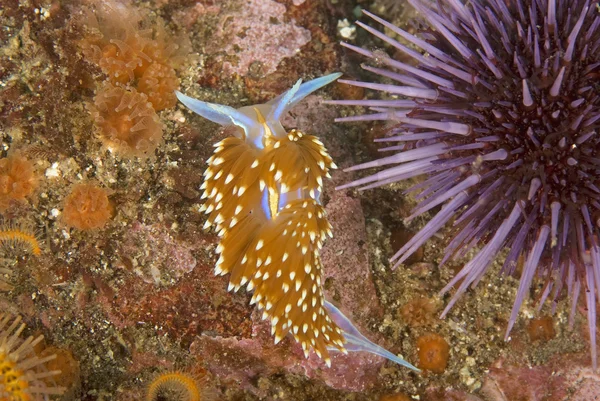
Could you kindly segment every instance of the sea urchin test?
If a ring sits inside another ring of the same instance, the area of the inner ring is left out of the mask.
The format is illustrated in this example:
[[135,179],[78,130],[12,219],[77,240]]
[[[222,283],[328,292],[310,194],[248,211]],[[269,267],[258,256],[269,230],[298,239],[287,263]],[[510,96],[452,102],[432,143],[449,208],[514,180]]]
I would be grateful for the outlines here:
[[415,367],[366,339],[338,309],[324,300],[322,266],[319,252],[327,235],[332,236],[331,228],[320,200],[324,178],[329,178],[329,170],[336,167],[321,141],[316,137],[296,130],[286,131],[280,121],[283,115],[308,95],[338,78],[342,74],[331,74],[302,84],[301,79],[288,91],[265,104],[246,106],[239,109],[203,102],[176,92],[180,101],[194,112],[220,125],[235,127],[234,135],[216,144],[213,156],[209,158],[202,187],[206,201],[202,208],[208,217],[205,228],[214,227],[220,238],[216,253],[221,254],[214,271],[219,275],[230,274],[229,290],[236,290],[245,285],[254,292],[251,303],[256,303],[263,312],[263,318],[269,318],[276,344],[289,333],[302,345],[306,357],[312,350],[330,366],[329,350],[371,352],[418,371]]

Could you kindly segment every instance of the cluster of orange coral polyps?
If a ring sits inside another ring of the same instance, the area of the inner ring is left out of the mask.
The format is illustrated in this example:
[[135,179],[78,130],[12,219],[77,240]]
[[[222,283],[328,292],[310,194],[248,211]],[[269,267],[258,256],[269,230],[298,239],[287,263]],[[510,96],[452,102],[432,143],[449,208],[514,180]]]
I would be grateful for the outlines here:
[[113,40],[101,49],[102,55],[98,61],[98,64],[102,70],[110,79],[114,83],[123,84],[127,84],[135,79],[135,70],[143,65],[143,60],[147,59],[147,56],[141,52],[135,50],[135,45],[131,45],[127,43],[129,41]]
[[437,317],[436,315],[437,307],[435,300],[424,297],[416,297],[411,300],[402,306],[399,311],[399,317],[410,326],[414,327],[418,327],[432,325],[435,321]]
[[112,215],[113,209],[108,198],[107,191],[92,184],[78,184],[73,189],[65,201],[63,212],[63,217],[65,222],[68,226],[77,228],[83,230],[89,230],[103,227]]
[[98,3],[98,10],[83,9],[87,13],[82,24],[85,28],[84,37],[79,43],[82,51],[87,61],[98,65],[113,83],[127,84],[135,78],[134,70],[143,64],[143,60],[149,60],[142,50],[146,41],[134,27],[139,23],[139,16],[125,12],[119,15],[114,7],[110,7],[110,2]]
[[162,24],[156,23],[152,30],[142,27],[143,18],[131,8],[117,2],[107,1],[99,4],[95,10],[89,11],[83,24],[87,29],[87,34],[80,43],[84,56],[90,61],[99,66],[112,84],[130,85],[146,95],[156,111],[175,106],[176,100],[174,92],[180,85],[174,69],[181,63],[183,53],[189,52],[189,41],[182,38],[175,40],[167,35]]
[[146,157],[153,153],[162,140],[162,126],[157,115],[148,101],[147,96],[134,90],[128,90],[106,83],[96,94],[91,110],[92,116],[97,127],[97,135],[104,144],[110,151],[126,156]]
[[177,101],[175,94],[175,90],[179,87],[179,80],[176,75],[174,69],[159,63],[152,63],[145,71],[138,83],[138,90],[148,96],[148,100],[152,103],[153,107],[156,111],[174,107]]
[[36,338],[30,337],[25,340],[20,339],[20,335],[25,328],[20,317],[13,318],[6,314],[0,314],[0,400],[30,401],[47,399],[47,395],[59,395],[64,392],[64,388],[56,386],[50,386],[46,383],[54,376],[58,375],[61,371],[49,371],[44,368],[45,363],[54,359],[56,355],[51,355],[41,358],[34,352],[34,347],[44,339],[41,335]]
[[25,158],[15,154],[8,157],[0,159],[0,211],[6,210],[12,201],[23,201],[27,196],[31,194],[36,186],[37,181],[34,172],[33,164]]

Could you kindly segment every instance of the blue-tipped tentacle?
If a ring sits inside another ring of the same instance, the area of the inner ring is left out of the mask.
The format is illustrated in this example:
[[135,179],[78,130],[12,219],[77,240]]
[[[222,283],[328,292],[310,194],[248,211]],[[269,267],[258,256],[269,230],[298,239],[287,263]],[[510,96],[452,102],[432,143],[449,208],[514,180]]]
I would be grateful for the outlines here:
[[[300,85],[300,86],[293,96],[286,105],[285,110],[289,110],[306,97],[313,92],[323,87],[341,77],[343,73],[333,73],[328,75],[318,78],[312,80],[304,83]],[[271,100],[268,104],[273,104],[280,101],[279,100],[283,97],[287,95],[287,92]]]
[[267,121],[279,121],[285,112],[291,107],[290,103],[301,87],[302,79],[299,79],[294,85],[294,86],[280,96],[276,98],[277,100],[273,105],[272,109],[267,118]]
[[[224,126],[235,125],[241,128],[244,132],[248,141],[252,142],[259,149],[264,148],[264,142],[267,126],[271,135],[278,137],[284,136],[286,132],[281,125],[280,118],[288,111],[309,94],[339,78],[342,73],[335,73],[303,83],[301,79],[297,81],[295,85],[286,92],[263,105],[246,106],[236,110],[232,107],[205,102],[190,97],[178,91],[175,91],[177,98],[187,107],[194,112],[214,122]],[[261,123],[257,113],[262,113],[265,120]]]
[[[358,330],[352,323],[339,309],[329,302],[325,300],[325,305],[333,321],[343,330],[343,334],[346,341],[345,347],[347,351],[363,351],[378,355],[383,357],[402,366],[406,367],[420,373],[420,369],[419,369],[403,359],[393,354],[382,347],[374,343],[361,334]],[[335,348],[331,348],[331,350],[336,350]]]
[[209,120],[224,126],[231,125],[235,125],[243,129],[247,136],[253,128],[256,129],[257,122],[248,116],[229,106],[214,104],[198,100],[188,96],[178,91],[175,92],[178,99],[187,107],[194,112]]

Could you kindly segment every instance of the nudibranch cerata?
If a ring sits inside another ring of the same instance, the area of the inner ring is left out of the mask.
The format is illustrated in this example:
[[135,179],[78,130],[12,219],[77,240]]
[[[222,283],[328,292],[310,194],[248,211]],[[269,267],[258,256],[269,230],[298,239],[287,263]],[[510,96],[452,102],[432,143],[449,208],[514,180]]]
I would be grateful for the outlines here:
[[254,291],[251,303],[256,303],[263,312],[263,319],[269,318],[276,344],[289,333],[301,344],[306,357],[311,349],[330,366],[329,350],[374,352],[416,370],[413,366],[366,339],[338,309],[323,299],[323,270],[319,253],[326,237],[333,234],[320,199],[324,178],[330,178],[329,170],[337,168],[322,142],[316,137],[294,129],[286,131],[280,121],[283,115],[308,95],[338,78],[341,74],[335,73],[304,83],[300,80],[288,91],[265,104],[246,106],[238,109],[197,100],[176,91],[177,98],[192,111],[220,125],[234,127],[234,135],[216,143],[214,153],[209,159],[202,186],[204,202],[202,209],[208,215],[205,228],[214,227],[221,238],[216,250],[219,256],[214,272],[219,275],[230,274],[229,290],[236,290],[245,285],[249,291]]

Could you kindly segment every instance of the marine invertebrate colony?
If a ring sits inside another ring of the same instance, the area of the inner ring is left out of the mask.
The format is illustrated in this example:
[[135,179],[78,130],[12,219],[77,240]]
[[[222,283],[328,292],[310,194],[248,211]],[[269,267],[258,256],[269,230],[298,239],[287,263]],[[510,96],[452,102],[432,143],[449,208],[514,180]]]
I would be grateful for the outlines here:
[[338,78],[340,74],[332,74],[303,84],[300,80],[289,90],[268,103],[243,107],[239,109],[199,101],[177,92],[179,100],[195,112],[219,124],[233,127],[235,136],[229,137],[216,144],[214,154],[209,158],[203,185],[205,202],[202,208],[209,215],[204,228],[214,226],[221,238],[216,252],[221,254],[214,271],[218,274],[231,274],[229,288],[236,290],[245,285],[254,292],[252,299],[263,311],[263,318],[270,318],[276,343],[289,333],[301,344],[306,356],[311,348],[330,365],[328,347],[340,350],[366,350],[380,354],[406,366],[416,368],[370,342],[359,333],[338,309],[324,300],[322,270],[319,251],[327,235],[333,235],[320,200],[324,180],[335,165],[324,146],[315,136],[305,134],[297,130],[286,132],[279,119],[307,95]]
[[542,316],[544,317],[534,318],[529,321],[526,327],[527,334],[528,334],[531,341],[537,341],[546,342],[552,339],[556,335],[553,325],[553,319],[549,316]]
[[43,369],[43,365],[57,356],[55,354],[41,358],[35,354],[34,347],[44,339],[41,335],[36,338],[30,337],[23,341],[19,337],[25,326],[21,321],[20,317],[13,317],[7,314],[0,314],[0,400],[18,400],[25,401],[46,399],[47,395],[58,395],[64,392],[64,388],[53,386],[48,386],[45,379],[58,375],[61,371],[50,371]]
[[444,372],[447,366],[450,353],[450,347],[446,340],[441,335],[430,333],[421,336],[417,339],[416,344],[418,349],[419,367],[425,370],[440,374]]
[[32,163],[25,158],[18,154],[14,154],[0,160],[0,211],[7,209],[12,201],[22,201],[33,192],[37,184],[37,180],[34,173],[34,169]]
[[97,128],[97,136],[110,151],[124,155],[143,157],[150,156],[162,141],[162,124],[148,100],[146,95],[138,92],[134,89],[128,90],[105,83],[98,91],[94,99],[94,104],[90,106],[91,113]]
[[409,220],[441,205],[441,210],[391,259],[399,264],[453,218],[450,238],[443,261],[464,255],[472,249],[481,248],[442,291],[447,292],[457,283],[458,288],[442,315],[446,314],[468,287],[477,283],[503,247],[510,248],[503,267],[503,273],[514,273],[520,256],[525,261],[506,334],[507,339],[536,274],[546,280],[540,305],[548,298],[555,300],[566,288],[573,306],[571,320],[582,288],[586,299],[593,366],[597,366],[596,337],[596,303],[600,297],[600,94],[597,82],[600,74],[600,19],[597,3],[586,0],[477,0],[466,2],[447,0],[432,2],[408,0],[424,18],[419,34],[413,35],[372,14],[367,15],[420,50],[416,51],[377,30],[359,22],[360,26],[412,59],[414,63],[402,63],[379,51],[371,51],[345,44],[349,48],[377,62],[377,67],[363,66],[367,70],[396,82],[389,84],[345,81],[353,85],[372,89],[404,98],[397,100],[353,100],[331,102],[371,107],[374,113],[339,120],[388,120],[393,123],[392,136],[381,141],[402,143],[387,150],[401,150],[390,156],[350,168],[356,170],[384,166],[379,172],[346,185],[370,188],[425,174],[427,178],[406,192],[418,192],[418,203]]
[[95,3],[93,8],[83,8],[85,15],[80,22],[84,30],[84,37],[79,43],[85,58],[100,67],[114,85],[134,85],[138,91],[146,94],[153,107],[156,111],[175,106],[176,102],[174,91],[179,85],[179,80],[175,72],[189,52],[190,47],[189,40],[185,37],[174,38],[167,34],[163,24],[159,21],[149,24],[142,14],[128,4],[117,1],[109,0]]
[[89,230],[103,227],[111,217],[113,209],[108,198],[107,191],[92,184],[76,184],[73,188],[65,200],[63,211],[63,217],[67,225],[82,230]]

